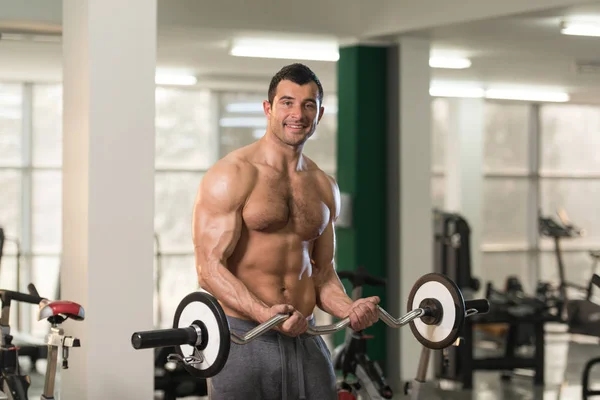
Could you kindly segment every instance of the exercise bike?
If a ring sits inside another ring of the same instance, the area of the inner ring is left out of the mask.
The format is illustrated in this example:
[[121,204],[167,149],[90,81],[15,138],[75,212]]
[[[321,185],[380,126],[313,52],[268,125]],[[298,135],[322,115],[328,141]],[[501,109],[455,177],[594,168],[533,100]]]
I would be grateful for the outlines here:
[[[169,356],[170,360],[181,363],[190,374],[199,378],[209,378],[218,374],[225,366],[229,353],[231,342],[241,345],[248,343],[289,318],[289,314],[279,314],[242,335],[230,331],[227,317],[216,298],[204,290],[198,290],[187,295],[180,303],[175,313],[172,329],[165,329],[133,332],[131,339],[132,346],[135,350],[174,346],[176,353]],[[423,392],[431,348],[437,350],[444,349],[456,343],[466,318],[479,313],[487,313],[490,305],[486,299],[469,300],[465,301],[458,286],[444,274],[430,273],[421,277],[413,286],[409,294],[407,304],[408,312],[398,318],[394,318],[382,308],[378,306],[379,318],[387,325],[395,329],[408,324],[414,336],[423,346],[417,377],[405,389],[412,400],[430,398]],[[347,329],[351,320],[347,317],[331,325],[309,327],[305,334],[312,335],[324,335],[331,334]],[[345,394],[339,398],[352,399]]]
[[2,304],[0,315],[0,400],[27,400],[30,383],[30,377],[22,373],[19,363],[19,347],[13,344],[13,338],[10,333],[10,308],[12,301],[23,302],[39,306],[38,320],[46,320],[51,324],[50,331],[46,337],[46,344],[48,349],[47,356],[48,361],[45,374],[45,381],[41,400],[54,400],[55,379],[57,368],[59,351],[62,351],[62,369],[68,369],[68,363],[69,349],[73,347],[80,347],[79,339],[65,335],[60,324],[69,318],[81,322],[85,316],[84,309],[79,304],[68,301],[53,301],[40,297],[34,285],[29,283],[28,288],[29,294],[7,290],[0,290],[0,300]]
[[[559,287],[553,288],[548,284],[544,284],[544,291],[553,293],[549,297],[556,298],[560,308],[561,320],[568,325],[570,333],[579,334],[589,336],[600,337],[600,305],[590,301],[593,289],[593,277],[586,286],[566,281],[565,267],[560,246],[560,239],[581,237],[585,231],[571,223],[565,211],[561,210],[557,212],[560,222],[549,217],[539,216],[539,229],[541,235],[553,238],[559,276]],[[571,298],[569,289],[573,289],[578,296]],[[590,252],[591,257],[596,260],[596,252]],[[541,295],[540,285],[538,283],[538,294]],[[591,265],[595,269],[596,261]],[[590,275],[595,275],[594,269]]]
[[[388,384],[378,363],[370,359],[367,354],[367,341],[370,337],[366,336],[363,331],[357,332],[347,327],[344,343],[336,347],[332,353],[334,369],[341,372],[342,380],[338,384],[338,396],[340,400],[357,398],[366,399],[391,399],[394,393]],[[361,266],[355,271],[338,271],[339,278],[348,280],[352,286],[352,299],[356,300],[362,298],[362,285],[385,286],[385,280],[381,278],[370,275],[366,269]]]

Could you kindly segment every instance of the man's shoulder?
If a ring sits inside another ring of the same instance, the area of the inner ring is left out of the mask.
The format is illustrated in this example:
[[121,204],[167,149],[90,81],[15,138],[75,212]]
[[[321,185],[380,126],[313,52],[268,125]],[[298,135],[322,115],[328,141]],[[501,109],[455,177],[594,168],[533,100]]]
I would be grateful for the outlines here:
[[339,212],[340,196],[339,187],[335,178],[322,169],[313,161],[306,157],[308,170],[314,178],[316,183],[324,197],[324,199],[336,216]]
[[220,159],[207,171],[207,175],[218,176],[225,178],[231,178],[238,179],[244,176],[252,175],[256,172],[256,168],[250,161],[243,149],[238,149],[229,153]]
[[254,185],[256,174],[256,170],[252,164],[246,159],[238,154],[232,152],[220,159],[207,171],[202,179],[200,191],[206,196],[216,201],[224,201],[236,203],[244,201]]
[[317,183],[323,185],[326,189],[330,189],[337,190],[337,183],[334,177],[330,175],[322,169],[312,160],[308,157],[304,156],[307,164],[307,169],[314,177],[317,181]]

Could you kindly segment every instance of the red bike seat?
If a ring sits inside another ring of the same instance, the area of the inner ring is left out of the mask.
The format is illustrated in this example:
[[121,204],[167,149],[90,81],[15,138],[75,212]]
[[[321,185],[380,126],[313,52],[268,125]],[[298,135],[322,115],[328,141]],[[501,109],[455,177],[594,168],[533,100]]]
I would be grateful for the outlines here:
[[79,321],[84,320],[85,316],[85,312],[82,306],[76,303],[69,301],[65,301],[59,300],[50,302],[43,307],[39,312],[39,320],[46,319],[54,317],[62,317],[65,319],[70,318]]

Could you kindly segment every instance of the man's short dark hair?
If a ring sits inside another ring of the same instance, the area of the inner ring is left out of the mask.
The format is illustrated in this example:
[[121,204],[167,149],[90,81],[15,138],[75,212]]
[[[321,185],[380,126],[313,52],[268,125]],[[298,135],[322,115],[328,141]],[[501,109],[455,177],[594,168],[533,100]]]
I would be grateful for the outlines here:
[[299,63],[294,63],[284,67],[274,75],[270,83],[268,93],[268,100],[272,105],[278,84],[283,80],[289,80],[299,85],[303,85],[311,82],[315,82],[318,88],[318,98],[319,102],[322,102],[323,96],[323,89],[321,83],[315,73],[310,68],[303,64]]

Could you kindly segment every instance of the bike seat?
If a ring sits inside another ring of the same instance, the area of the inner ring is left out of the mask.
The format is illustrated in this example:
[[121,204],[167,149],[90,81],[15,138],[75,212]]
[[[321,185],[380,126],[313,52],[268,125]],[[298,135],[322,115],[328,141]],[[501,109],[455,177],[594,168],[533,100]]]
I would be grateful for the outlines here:
[[58,300],[47,303],[39,312],[39,316],[38,320],[47,319],[58,319],[60,323],[68,318],[79,321],[85,320],[85,312],[82,306],[76,303],[69,301]]
[[600,250],[593,250],[595,251],[590,251],[590,256],[595,259],[600,260]]

